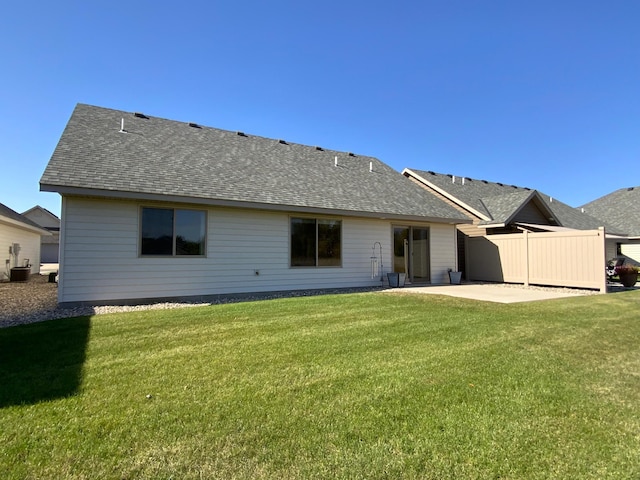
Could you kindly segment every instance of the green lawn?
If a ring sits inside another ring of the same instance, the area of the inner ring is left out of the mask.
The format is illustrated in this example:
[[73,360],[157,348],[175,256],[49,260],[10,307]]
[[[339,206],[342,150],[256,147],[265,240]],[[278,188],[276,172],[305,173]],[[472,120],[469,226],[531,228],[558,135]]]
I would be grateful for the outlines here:
[[640,291],[521,304],[501,305],[445,297],[376,293],[311,297],[68,319],[0,330],[0,474],[3,479],[157,478],[396,479],[625,479],[640,478]]

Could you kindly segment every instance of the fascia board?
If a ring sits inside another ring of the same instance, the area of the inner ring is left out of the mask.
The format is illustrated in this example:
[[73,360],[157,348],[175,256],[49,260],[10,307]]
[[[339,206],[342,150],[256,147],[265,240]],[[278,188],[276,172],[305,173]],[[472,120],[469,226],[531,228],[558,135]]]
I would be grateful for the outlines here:
[[357,211],[279,204],[270,204],[229,200],[200,198],[196,197],[180,196],[109,190],[88,189],[77,187],[63,187],[45,184],[41,184],[41,191],[55,191],[62,195],[107,198],[111,199],[193,204],[197,205],[261,210],[300,213],[382,219],[386,220],[405,221],[429,223],[462,224],[472,223],[471,219],[465,219],[442,217],[429,217],[414,215],[403,215],[380,212]]
[[36,233],[40,235],[49,236],[53,234],[47,230],[38,227],[32,226],[14,219],[10,218],[0,215],[0,222],[11,226]]
[[492,219],[481,212],[480,212],[445,190],[430,182],[420,175],[408,168],[405,168],[401,173],[406,176],[407,174],[413,177],[431,188],[466,210],[473,214],[482,220],[486,221],[490,221]]

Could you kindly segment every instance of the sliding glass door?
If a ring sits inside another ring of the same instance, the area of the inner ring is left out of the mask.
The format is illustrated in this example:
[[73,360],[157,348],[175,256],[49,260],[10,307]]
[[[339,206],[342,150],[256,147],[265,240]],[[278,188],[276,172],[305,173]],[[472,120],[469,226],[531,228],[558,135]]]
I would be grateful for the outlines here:
[[430,261],[429,238],[429,229],[425,227],[403,226],[393,226],[393,271],[406,274],[409,281],[416,283],[428,283],[430,280]]

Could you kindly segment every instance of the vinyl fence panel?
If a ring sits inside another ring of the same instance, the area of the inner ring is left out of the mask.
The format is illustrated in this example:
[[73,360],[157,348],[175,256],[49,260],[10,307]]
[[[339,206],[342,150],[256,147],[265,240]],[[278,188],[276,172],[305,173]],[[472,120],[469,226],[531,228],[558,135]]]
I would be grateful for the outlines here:
[[467,278],[473,281],[488,281],[585,288],[597,289],[606,293],[605,258],[605,233],[603,229],[584,231],[573,230],[557,232],[511,234],[487,236],[467,239]]

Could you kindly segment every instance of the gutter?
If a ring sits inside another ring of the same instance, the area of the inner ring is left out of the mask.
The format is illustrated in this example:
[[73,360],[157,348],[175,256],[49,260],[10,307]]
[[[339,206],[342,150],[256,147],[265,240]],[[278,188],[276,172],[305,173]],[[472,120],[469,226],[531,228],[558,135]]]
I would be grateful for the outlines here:
[[343,216],[389,220],[453,224],[472,224],[471,220],[467,219],[413,215],[407,215],[384,212],[358,211],[296,205],[276,204],[271,204],[233,200],[213,199],[194,197],[110,190],[100,190],[77,187],[64,187],[47,184],[40,184],[40,191],[56,192],[62,195],[127,200],[147,201],[169,203],[179,203],[209,206],[249,209],[271,211]]

